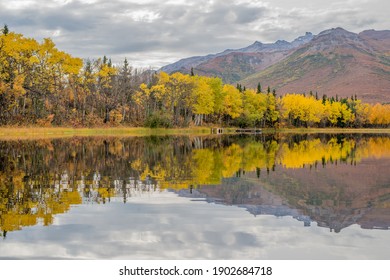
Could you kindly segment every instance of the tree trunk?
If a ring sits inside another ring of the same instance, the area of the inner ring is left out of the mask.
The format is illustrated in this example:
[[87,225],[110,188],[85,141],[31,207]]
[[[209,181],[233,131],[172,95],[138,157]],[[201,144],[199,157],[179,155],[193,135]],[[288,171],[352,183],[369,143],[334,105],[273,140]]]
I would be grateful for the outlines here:
[[104,123],[106,123],[110,121],[110,112],[108,106],[106,106],[105,111],[105,116]]
[[202,125],[203,115],[204,114],[196,114],[195,117],[195,124],[196,126],[200,126]]

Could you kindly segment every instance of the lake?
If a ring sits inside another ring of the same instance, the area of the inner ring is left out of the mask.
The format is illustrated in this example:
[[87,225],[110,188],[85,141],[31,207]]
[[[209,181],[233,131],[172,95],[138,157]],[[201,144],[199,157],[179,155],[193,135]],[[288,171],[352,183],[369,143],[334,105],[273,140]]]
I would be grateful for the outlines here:
[[0,259],[274,259],[390,259],[390,135],[356,134],[299,134],[261,134],[251,135],[113,137],[80,137],[38,140],[0,141]]

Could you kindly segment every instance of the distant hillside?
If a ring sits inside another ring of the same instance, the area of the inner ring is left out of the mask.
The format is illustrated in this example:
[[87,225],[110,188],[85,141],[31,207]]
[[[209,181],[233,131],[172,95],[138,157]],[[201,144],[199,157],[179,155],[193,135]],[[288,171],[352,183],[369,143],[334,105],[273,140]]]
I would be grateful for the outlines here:
[[240,82],[246,86],[255,87],[258,82],[276,89],[279,94],[290,92],[307,92],[312,91],[333,96],[348,97],[356,94],[360,98],[367,102],[390,102],[390,31],[365,31],[359,34],[352,33],[340,28],[320,32],[313,40],[297,49],[287,57],[264,70],[249,76]]
[[194,68],[194,72],[201,75],[212,76],[218,76],[222,78],[225,83],[234,83],[275,63],[288,56],[292,50],[308,42],[314,37],[309,32],[291,42],[279,40],[274,43],[266,44],[257,41],[247,47],[239,49],[228,49],[220,53],[203,56],[198,56],[182,59],[172,64],[163,67],[159,70],[169,73],[177,72],[188,73]]
[[255,88],[260,81],[264,89],[268,86],[275,88],[278,94],[283,94],[289,92],[316,92],[320,95],[347,97],[356,95],[366,102],[379,102],[383,103],[390,102],[390,31],[381,31],[369,30],[356,34],[340,28],[336,28],[324,31],[315,36],[309,33],[290,42],[279,40],[271,44],[264,44],[257,41],[248,47],[234,50],[229,49],[217,54],[187,58],[161,68],[160,70],[170,73],[178,71],[185,73],[190,73],[192,67],[195,73],[200,75],[221,77],[225,83],[230,83],[234,84],[238,82],[248,87]]

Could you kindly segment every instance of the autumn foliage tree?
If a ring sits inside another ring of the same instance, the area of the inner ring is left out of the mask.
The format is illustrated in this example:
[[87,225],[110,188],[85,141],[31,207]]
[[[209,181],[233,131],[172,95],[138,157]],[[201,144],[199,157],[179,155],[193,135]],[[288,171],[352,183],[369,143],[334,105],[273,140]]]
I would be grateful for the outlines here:
[[221,78],[199,76],[193,72],[191,76],[179,72],[170,74],[131,67],[126,58],[122,64],[114,64],[106,56],[92,60],[82,60],[57,49],[53,41],[47,37],[41,42],[10,31],[5,25],[0,36],[0,125],[79,126],[115,126],[120,125],[162,127],[182,127],[218,124],[219,126],[228,125],[246,127],[277,127],[281,126],[302,127],[388,127],[390,123],[390,104],[366,104],[354,97],[349,98],[329,97],[318,98],[318,94],[288,94],[279,97],[268,87],[266,92],[261,92],[262,88],[259,82],[257,89],[251,89],[239,84],[235,86],[222,83]]

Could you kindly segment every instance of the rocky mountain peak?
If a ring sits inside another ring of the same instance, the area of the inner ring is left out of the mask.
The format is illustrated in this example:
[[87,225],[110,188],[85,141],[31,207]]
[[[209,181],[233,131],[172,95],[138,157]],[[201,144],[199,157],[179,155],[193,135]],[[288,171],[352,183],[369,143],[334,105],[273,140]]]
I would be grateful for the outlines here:
[[293,41],[290,43],[295,47],[296,47],[304,44],[309,42],[313,39],[314,35],[310,32],[306,32],[304,36],[301,36],[297,38]]
[[321,32],[316,36],[315,35],[315,40],[316,38],[332,39],[343,39],[341,40],[350,39],[355,39],[359,36],[358,35],[352,32],[346,30],[340,27],[338,27],[336,28],[329,29]]
[[309,49],[312,51],[323,51],[327,52],[336,48],[356,48],[363,49],[369,51],[370,48],[365,42],[358,34],[351,32],[339,27],[330,29],[321,32],[317,35],[313,37],[309,44]]
[[278,40],[273,43],[264,43],[257,41],[246,47],[239,49],[228,49],[219,53],[202,56],[186,58],[164,67],[160,70],[170,73],[177,71],[185,73],[190,73],[192,66],[198,75],[217,76],[227,83],[240,83],[249,87],[255,87],[260,80],[262,84],[272,86],[280,93],[317,91],[321,94],[333,95],[337,94],[343,97],[348,97],[356,94],[367,102],[388,102],[390,85],[389,70],[390,30],[377,31],[373,30],[363,31],[357,34],[339,27],[322,31],[317,35],[308,32],[292,41]]

